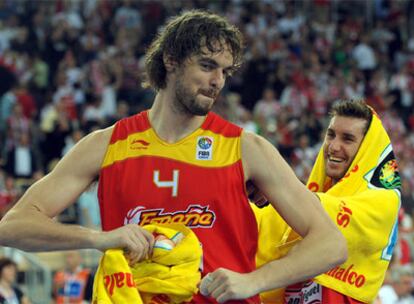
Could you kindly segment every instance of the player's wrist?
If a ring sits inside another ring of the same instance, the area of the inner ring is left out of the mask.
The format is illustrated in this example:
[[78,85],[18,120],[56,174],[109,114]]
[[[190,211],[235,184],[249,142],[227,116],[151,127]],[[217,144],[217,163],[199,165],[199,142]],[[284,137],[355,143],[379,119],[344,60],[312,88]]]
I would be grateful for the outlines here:
[[90,247],[94,249],[96,249],[102,251],[106,250],[108,247],[108,243],[106,239],[106,234],[108,233],[101,231],[95,231],[91,230],[91,232],[89,235],[89,239]]
[[246,281],[250,283],[248,285],[251,290],[250,293],[253,295],[257,295],[265,291],[267,291],[266,285],[263,279],[263,277],[258,270],[255,270],[255,271],[245,274],[246,276]]

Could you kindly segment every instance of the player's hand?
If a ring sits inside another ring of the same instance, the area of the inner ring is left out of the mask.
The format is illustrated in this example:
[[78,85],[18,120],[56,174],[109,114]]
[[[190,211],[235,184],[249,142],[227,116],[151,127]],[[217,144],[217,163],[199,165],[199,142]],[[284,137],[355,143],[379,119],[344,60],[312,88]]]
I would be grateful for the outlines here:
[[267,199],[260,190],[256,187],[254,183],[250,181],[247,181],[246,186],[246,188],[249,200],[257,206],[257,207],[262,208],[268,205],[269,205],[269,203]]
[[208,274],[203,278],[200,284],[200,290],[201,294],[211,297],[215,299],[220,303],[223,303],[227,301],[232,300],[245,299],[255,295],[259,292],[254,288],[254,280],[252,281],[249,274],[243,274],[231,271],[227,269],[220,268],[215,271]]
[[129,264],[132,265],[152,255],[152,250],[154,242],[154,238],[152,234],[138,225],[136,224],[129,224],[107,232],[102,232],[97,239],[96,249],[103,251],[113,248],[123,248],[127,258],[129,260]]

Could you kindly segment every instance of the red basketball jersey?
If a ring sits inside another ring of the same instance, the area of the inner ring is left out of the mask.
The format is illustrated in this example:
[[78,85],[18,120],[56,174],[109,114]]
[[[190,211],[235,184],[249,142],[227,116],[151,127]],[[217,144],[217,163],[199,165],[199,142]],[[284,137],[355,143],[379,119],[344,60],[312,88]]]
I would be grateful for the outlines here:
[[[256,220],[247,198],[241,159],[241,128],[226,121],[214,113],[209,113],[201,127],[186,137],[173,144],[168,143],[159,138],[150,124],[147,111],[116,122],[107,152],[102,165],[99,184],[99,197],[103,230],[110,230],[132,222],[141,225],[153,223],[182,223],[191,228],[197,235],[203,249],[203,260],[200,266],[204,275],[220,267],[243,273],[255,270],[255,256],[257,248],[258,231]],[[207,299],[198,294],[193,301],[197,303],[215,303],[211,299]],[[258,296],[254,298],[236,303],[259,303]]]

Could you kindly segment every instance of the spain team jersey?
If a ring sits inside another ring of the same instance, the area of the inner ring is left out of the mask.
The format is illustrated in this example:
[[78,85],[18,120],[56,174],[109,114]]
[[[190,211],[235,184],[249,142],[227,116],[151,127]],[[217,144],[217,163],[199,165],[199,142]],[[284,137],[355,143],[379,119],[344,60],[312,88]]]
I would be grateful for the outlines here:
[[[241,156],[241,128],[226,121],[214,113],[209,113],[201,127],[186,137],[173,144],[168,143],[159,138],[150,124],[147,111],[116,122],[101,170],[98,193],[100,204],[103,230],[110,230],[132,222],[141,225],[153,223],[183,223],[194,231],[199,239],[203,250],[203,259],[201,266],[203,276],[221,267],[242,273],[250,272],[255,269],[255,256],[257,248],[258,233],[256,220],[247,198],[245,190]],[[214,303],[213,299],[207,299],[198,294],[194,299],[194,303]],[[255,297],[238,303],[259,303],[259,297]]]

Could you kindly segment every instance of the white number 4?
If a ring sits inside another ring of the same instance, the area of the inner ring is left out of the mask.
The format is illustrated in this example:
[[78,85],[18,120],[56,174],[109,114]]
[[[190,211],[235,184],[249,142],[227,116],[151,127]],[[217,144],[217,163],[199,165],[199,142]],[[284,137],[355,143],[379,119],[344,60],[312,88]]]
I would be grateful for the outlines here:
[[153,176],[153,180],[157,187],[162,188],[167,188],[171,187],[172,189],[172,195],[173,197],[177,197],[178,190],[179,170],[173,170],[173,180],[169,181],[160,181],[159,178],[159,171],[157,170],[155,170]]

